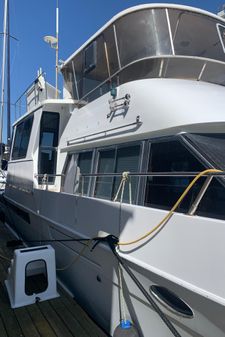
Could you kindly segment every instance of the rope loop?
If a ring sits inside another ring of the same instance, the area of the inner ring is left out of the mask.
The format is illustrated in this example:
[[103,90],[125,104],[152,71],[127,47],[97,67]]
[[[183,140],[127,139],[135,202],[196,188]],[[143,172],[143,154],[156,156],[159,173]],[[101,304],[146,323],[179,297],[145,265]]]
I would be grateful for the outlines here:
[[[129,171],[125,171],[122,173],[122,177],[117,191],[113,200],[115,202],[118,198],[120,193],[120,203],[124,202],[123,201],[123,198],[125,187],[126,182],[129,180],[129,184],[130,186],[130,175],[129,177],[130,172]],[[129,186],[129,198],[131,204],[131,197],[130,192],[131,194],[131,189]]]

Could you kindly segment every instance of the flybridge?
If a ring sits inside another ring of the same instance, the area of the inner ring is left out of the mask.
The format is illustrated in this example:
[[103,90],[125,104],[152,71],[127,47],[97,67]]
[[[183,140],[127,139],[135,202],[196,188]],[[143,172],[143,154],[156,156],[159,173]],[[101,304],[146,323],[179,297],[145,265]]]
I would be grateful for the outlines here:
[[116,17],[106,25],[92,38],[74,54],[68,60],[61,69],[64,76],[66,89],[73,98],[82,102],[88,103],[110,91],[119,85],[139,79],[154,78],[178,78],[209,82],[224,85],[225,61],[225,28],[224,21],[217,16],[200,10],[182,6],[165,6],[159,5],[155,7],[149,6],[135,7]]

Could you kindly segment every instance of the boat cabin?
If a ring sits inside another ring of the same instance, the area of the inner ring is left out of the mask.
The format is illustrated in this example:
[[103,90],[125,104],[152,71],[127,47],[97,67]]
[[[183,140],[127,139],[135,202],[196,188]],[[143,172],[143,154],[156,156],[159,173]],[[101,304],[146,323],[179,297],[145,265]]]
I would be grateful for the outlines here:
[[[224,131],[225,119],[223,115],[225,75],[225,21],[213,14],[185,6],[159,4],[138,6],[125,11],[114,18],[107,24],[65,62],[61,69],[65,82],[63,99],[56,99],[45,94],[49,89],[40,85],[40,79],[35,84],[36,93],[33,97],[27,96],[27,113],[15,123],[6,194],[25,192],[31,195],[35,189],[41,189],[80,196],[113,200],[119,187],[122,172],[127,171],[140,174],[131,178],[131,186],[126,185],[123,202],[165,209],[169,209],[191,179],[187,172],[197,172],[209,167],[225,168],[221,157],[225,142]],[[199,214],[219,218],[225,218],[224,201],[224,180],[219,178],[212,181],[199,208]],[[180,211],[188,212],[203,184],[203,178],[186,200],[180,207]],[[140,176],[147,172],[179,172],[186,172],[185,177]],[[217,202],[211,203],[214,194],[218,195]],[[200,106],[197,101],[205,103]],[[198,113],[194,113],[197,105]],[[217,159],[212,153],[217,153]]]

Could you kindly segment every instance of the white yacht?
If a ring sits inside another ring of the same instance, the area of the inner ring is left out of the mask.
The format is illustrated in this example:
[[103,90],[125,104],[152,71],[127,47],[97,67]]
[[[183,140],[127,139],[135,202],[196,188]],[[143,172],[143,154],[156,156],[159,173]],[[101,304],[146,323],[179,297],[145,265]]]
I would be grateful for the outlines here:
[[[119,239],[116,251],[177,331],[177,336],[188,337],[225,337],[225,182],[223,174],[225,160],[225,20],[217,15],[195,8],[168,4],[146,4],[127,9],[113,18],[72,55],[65,62],[61,68],[64,79],[63,99],[55,99],[54,88],[47,84],[40,75],[26,94],[27,102],[27,112],[14,123],[14,133],[4,196],[4,204],[7,221],[27,243],[34,240],[33,245],[49,240],[85,239],[112,234]],[[92,251],[91,244],[75,241],[50,241],[56,252],[58,278],[96,321],[111,335],[123,317],[132,321],[141,337],[167,337],[175,335],[168,328],[127,273],[118,269],[118,262],[106,243],[101,243]],[[184,198],[183,193],[192,186]],[[183,198],[173,207],[182,194]],[[190,185],[196,175],[195,183]]]

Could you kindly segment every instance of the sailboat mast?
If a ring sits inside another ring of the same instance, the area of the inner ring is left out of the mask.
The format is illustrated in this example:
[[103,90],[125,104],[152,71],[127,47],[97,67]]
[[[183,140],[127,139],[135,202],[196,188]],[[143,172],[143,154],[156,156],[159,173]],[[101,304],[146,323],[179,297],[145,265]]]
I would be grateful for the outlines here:
[[8,0],[7,7],[8,7],[7,10],[7,143],[9,149],[11,142],[11,100],[10,81],[10,29],[9,10],[9,0]]
[[[4,9],[4,14],[3,33],[3,45],[2,64],[2,77],[1,96],[0,115],[0,137],[1,151],[2,149],[2,142],[3,136],[2,138],[3,132],[3,122],[4,104],[4,100],[5,94],[4,96],[5,78],[5,71],[6,53],[6,47],[7,29],[7,14],[8,4],[8,0],[5,0]],[[0,153],[1,158],[2,157],[2,153]]]
[[56,48],[55,46],[56,50],[56,80],[55,78],[56,85],[55,83],[56,87],[56,98],[58,98],[58,56],[59,40],[58,42],[59,34],[59,11],[58,0],[57,0],[56,13]]

